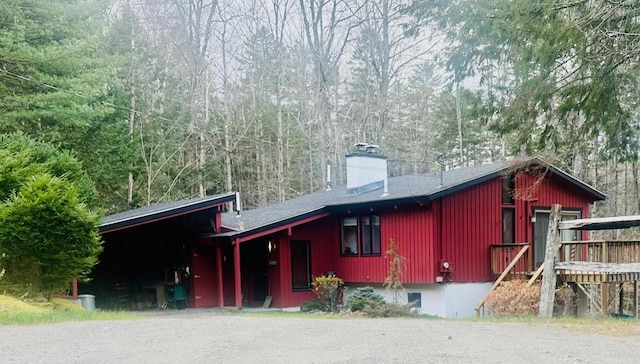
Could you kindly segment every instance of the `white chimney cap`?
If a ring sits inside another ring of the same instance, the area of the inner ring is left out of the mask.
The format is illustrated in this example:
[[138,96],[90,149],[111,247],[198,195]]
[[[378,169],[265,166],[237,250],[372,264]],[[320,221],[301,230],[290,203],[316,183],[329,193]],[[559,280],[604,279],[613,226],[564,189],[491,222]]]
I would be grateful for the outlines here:
[[367,144],[365,148],[366,148],[367,152],[372,153],[374,153],[377,148],[378,150],[379,146],[380,145],[371,144]]

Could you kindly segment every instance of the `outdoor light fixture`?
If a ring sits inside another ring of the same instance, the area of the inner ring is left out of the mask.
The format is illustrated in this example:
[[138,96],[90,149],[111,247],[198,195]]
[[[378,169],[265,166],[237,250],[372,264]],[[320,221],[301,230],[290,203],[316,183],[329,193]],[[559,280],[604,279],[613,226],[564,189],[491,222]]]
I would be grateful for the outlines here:
[[276,250],[276,244],[271,242],[271,240],[269,240],[268,245],[268,250],[270,254],[271,252]]

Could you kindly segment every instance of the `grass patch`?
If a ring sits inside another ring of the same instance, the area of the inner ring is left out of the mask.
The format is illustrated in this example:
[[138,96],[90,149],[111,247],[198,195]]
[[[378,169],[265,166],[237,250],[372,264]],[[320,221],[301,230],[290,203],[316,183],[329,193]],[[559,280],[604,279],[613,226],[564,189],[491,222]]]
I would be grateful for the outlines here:
[[0,295],[0,325],[29,325],[69,321],[98,320],[132,319],[140,317],[132,313],[116,311],[86,311],[79,305],[71,301],[57,298],[49,300],[35,300],[31,302],[26,302],[11,296],[5,295]]
[[471,321],[505,323],[509,322],[516,323],[522,323],[532,325],[548,325],[562,328],[574,331],[597,334],[620,336],[633,336],[640,335],[640,322],[633,319],[623,319],[610,317],[588,318],[564,317],[556,317],[552,319],[544,319],[534,316],[506,316],[502,317],[487,317],[470,319]]
[[141,317],[128,312],[120,311],[83,311],[79,312],[69,311],[46,311],[42,312],[0,312],[0,325],[32,325],[50,323],[55,323],[69,321],[109,320],[138,319]]

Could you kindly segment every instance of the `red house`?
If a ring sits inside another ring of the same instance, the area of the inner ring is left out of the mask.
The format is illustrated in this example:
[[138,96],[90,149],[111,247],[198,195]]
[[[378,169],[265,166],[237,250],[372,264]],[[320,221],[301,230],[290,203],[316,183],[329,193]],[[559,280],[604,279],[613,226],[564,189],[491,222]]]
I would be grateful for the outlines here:
[[[590,203],[606,198],[601,192],[537,158],[521,162],[504,162],[451,170],[440,173],[387,178],[387,159],[373,148],[363,148],[347,156],[347,185],[328,189],[255,210],[223,213],[223,206],[234,197],[230,194],[209,198],[210,208],[180,215],[166,211],[164,220],[150,218],[143,225],[120,226],[118,230],[108,229],[113,216],[105,218],[102,231],[105,242],[105,254],[130,257],[126,249],[135,250],[139,261],[153,261],[156,268],[173,264],[179,268],[188,267],[189,307],[244,306],[261,306],[268,296],[272,307],[297,307],[313,297],[310,287],[312,277],[331,272],[342,278],[350,289],[370,285],[386,296],[382,284],[387,274],[388,262],[383,255],[393,239],[406,259],[403,279],[407,301],[417,301],[421,312],[446,317],[473,316],[475,305],[489,289],[500,267],[504,267],[520,248],[527,245],[532,248],[521,270],[531,272],[542,262],[550,208],[551,204],[561,203],[565,219],[588,217]],[[143,282],[137,277],[140,287],[152,287],[156,284],[166,284],[172,275],[156,273],[155,279]],[[181,262],[173,262],[165,256],[167,247],[172,247],[172,257],[181,256]],[[168,242],[158,246],[154,239]],[[136,209],[127,215],[136,217]],[[149,265],[137,271],[147,272]],[[110,247],[119,243],[117,250]]]

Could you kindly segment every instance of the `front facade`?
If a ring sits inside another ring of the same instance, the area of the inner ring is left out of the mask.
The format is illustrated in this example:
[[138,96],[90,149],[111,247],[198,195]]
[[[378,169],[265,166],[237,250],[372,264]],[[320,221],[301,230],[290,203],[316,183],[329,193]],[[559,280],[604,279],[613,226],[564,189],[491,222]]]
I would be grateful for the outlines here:
[[[349,290],[368,284],[384,295],[390,295],[382,287],[390,264],[384,255],[393,239],[406,260],[402,279],[406,292],[402,295],[424,313],[449,317],[471,316],[475,305],[489,289],[495,277],[491,260],[492,248],[526,243],[531,246],[531,268],[539,264],[535,252],[544,251],[544,238],[539,238],[542,232],[546,233],[549,206],[556,203],[562,204],[568,218],[587,217],[590,204],[605,197],[601,193],[538,159],[516,164],[492,164],[428,175],[388,178],[373,174],[375,181],[359,175],[357,184],[314,193],[268,207],[239,213],[218,211],[220,222],[219,230],[198,234],[189,246],[190,290],[189,303],[190,307],[247,306],[296,307],[314,298],[309,286],[314,276],[335,274],[344,280]],[[360,171],[370,151],[356,153]],[[382,155],[373,155],[378,171]]]

